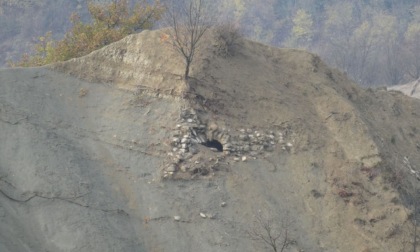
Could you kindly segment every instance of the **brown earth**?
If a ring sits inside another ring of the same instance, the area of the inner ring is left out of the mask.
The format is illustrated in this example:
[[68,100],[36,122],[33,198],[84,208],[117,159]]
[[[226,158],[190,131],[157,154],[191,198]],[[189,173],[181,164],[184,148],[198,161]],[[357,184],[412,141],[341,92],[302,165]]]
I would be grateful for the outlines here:
[[[250,239],[248,233],[259,211],[268,212],[274,223],[289,222],[289,235],[294,242],[286,251],[408,251],[412,243],[412,185],[419,161],[420,140],[418,131],[420,102],[397,92],[361,89],[341,73],[328,67],[316,56],[305,51],[275,48],[244,39],[228,50],[223,42],[213,33],[207,36],[193,66],[190,91],[186,89],[181,76],[183,69],[182,59],[173,51],[163,31],[147,31],[133,35],[84,57],[42,68],[0,70],[0,211],[0,251],[266,251],[271,251],[264,244]],[[179,154],[171,141],[176,131],[188,124],[182,114],[189,109],[195,112],[195,120],[204,125],[206,140],[216,139],[238,147],[232,151],[214,152],[197,143],[189,143],[195,154]],[[273,136],[273,142],[253,152],[239,149],[248,142],[238,140],[244,132],[251,135]],[[168,172],[168,167],[178,155],[174,172]]]

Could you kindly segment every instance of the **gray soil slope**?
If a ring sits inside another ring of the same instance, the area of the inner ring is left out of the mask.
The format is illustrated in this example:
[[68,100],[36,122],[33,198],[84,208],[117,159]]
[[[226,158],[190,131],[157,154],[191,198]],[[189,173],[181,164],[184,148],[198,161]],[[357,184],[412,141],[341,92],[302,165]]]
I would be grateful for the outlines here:
[[[396,92],[362,90],[342,74],[325,66],[318,57],[303,51],[273,48],[247,40],[240,40],[229,53],[220,40],[212,35],[208,37],[193,67],[190,93],[185,91],[180,75],[183,71],[181,61],[166,42],[164,31],[146,31],[131,36],[84,57],[42,68],[0,70],[0,251],[270,251],[263,243],[250,239],[248,232],[252,228],[256,214],[263,213],[275,223],[288,222],[288,233],[293,242],[286,251],[404,251],[410,244],[412,226],[409,218],[411,213],[406,190],[397,190],[395,185],[410,182],[410,168],[415,171],[420,143],[418,133],[420,102]],[[223,144],[224,152],[215,152],[198,143],[200,139],[206,141],[217,140]]]

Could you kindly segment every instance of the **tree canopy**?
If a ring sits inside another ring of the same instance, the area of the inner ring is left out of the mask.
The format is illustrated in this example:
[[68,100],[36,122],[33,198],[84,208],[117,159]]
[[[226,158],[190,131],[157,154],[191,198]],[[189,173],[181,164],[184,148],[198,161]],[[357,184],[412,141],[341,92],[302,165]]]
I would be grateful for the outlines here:
[[111,3],[102,5],[92,3],[88,4],[88,8],[91,18],[91,22],[87,23],[82,22],[79,15],[73,13],[70,18],[73,27],[66,33],[63,39],[54,41],[52,32],[48,32],[43,36],[39,37],[34,49],[35,54],[24,54],[20,61],[16,62],[11,62],[10,65],[27,67],[30,66],[39,66],[86,55],[93,51],[119,40],[130,34],[146,29],[152,28],[156,21],[160,19],[164,11],[164,7],[159,1],[149,4],[144,0],[138,3],[132,8],[127,0],[113,0]]
[[331,0],[269,0],[265,1],[253,0],[237,0],[233,1],[219,0],[220,10],[230,16],[235,16],[235,22],[240,23],[244,35],[252,39],[276,46],[295,47],[307,49],[318,54],[331,65],[344,71],[357,82],[367,86],[383,84],[396,84],[409,81],[420,76],[420,3],[415,0],[357,0],[353,1]]

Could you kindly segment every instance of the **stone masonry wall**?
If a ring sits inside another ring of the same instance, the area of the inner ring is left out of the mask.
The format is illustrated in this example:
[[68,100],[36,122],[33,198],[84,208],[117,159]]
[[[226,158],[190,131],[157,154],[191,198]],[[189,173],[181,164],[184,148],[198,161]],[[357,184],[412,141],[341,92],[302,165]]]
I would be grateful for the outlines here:
[[[288,151],[293,147],[292,143],[285,141],[290,132],[284,129],[252,129],[248,128],[234,129],[219,128],[217,124],[213,122],[207,123],[200,120],[196,111],[191,108],[181,110],[179,122],[176,126],[172,134],[171,145],[172,150],[168,153],[168,157],[163,173],[163,177],[171,177],[179,171],[184,172],[195,171],[194,166],[202,165],[197,161],[191,162],[198,153],[197,145],[201,144],[205,145],[206,142],[216,140],[223,146],[223,151],[218,157],[222,159],[232,157],[234,161],[245,161],[249,158],[257,158],[267,152],[271,152],[277,147],[281,147],[282,150]],[[211,148],[212,151],[218,152],[217,148]]]

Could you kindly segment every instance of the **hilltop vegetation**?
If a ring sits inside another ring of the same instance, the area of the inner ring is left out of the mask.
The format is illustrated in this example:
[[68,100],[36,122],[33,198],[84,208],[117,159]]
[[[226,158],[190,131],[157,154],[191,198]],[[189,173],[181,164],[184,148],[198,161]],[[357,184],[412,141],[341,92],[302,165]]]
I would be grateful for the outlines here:
[[[275,46],[304,48],[316,53],[331,65],[339,69],[357,82],[366,86],[404,83],[420,77],[420,24],[420,6],[418,1],[412,0],[399,1],[393,0],[358,0],[354,1],[322,0],[317,1],[299,0],[271,0],[267,1],[247,0],[218,0],[213,3],[212,13],[234,22],[241,28],[244,35],[252,39]],[[29,52],[32,44],[40,42],[34,39],[52,30],[52,38],[59,41],[72,26],[68,16],[75,10],[83,22],[89,22],[88,3],[104,4],[112,2],[108,0],[94,1],[51,1],[47,0],[31,1],[4,1],[0,2],[0,22],[5,25],[0,26],[0,51],[3,59],[17,60],[20,51]],[[140,1],[130,0],[130,5]],[[175,4],[182,0],[174,0]],[[170,2],[166,0],[162,4]]]
[[73,27],[65,34],[63,39],[55,41],[52,37],[52,32],[47,32],[46,35],[38,38],[38,42],[35,46],[35,54],[31,55],[25,53],[19,62],[9,62],[13,66],[40,66],[60,61],[65,61],[74,58],[83,56],[93,51],[119,40],[132,33],[151,28],[156,20],[160,19],[163,12],[163,7],[158,1],[153,4],[139,3],[130,11],[130,7],[127,0],[117,0],[107,4],[96,4],[92,3],[88,4],[88,10],[92,21],[87,23],[83,22],[78,14],[73,13],[70,19]]

